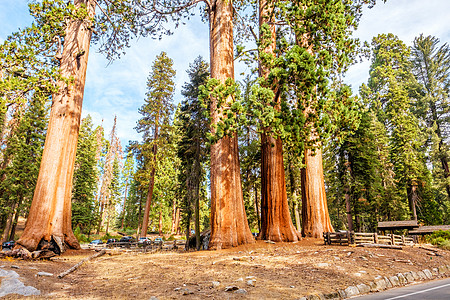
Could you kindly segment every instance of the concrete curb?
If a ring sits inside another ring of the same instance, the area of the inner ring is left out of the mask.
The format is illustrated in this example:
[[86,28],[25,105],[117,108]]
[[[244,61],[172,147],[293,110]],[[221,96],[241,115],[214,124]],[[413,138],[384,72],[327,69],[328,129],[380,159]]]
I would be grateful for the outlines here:
[[333,299],[331,300],[345,299],[373,292],[378,292],[395,287],[404,286],[415,282],[446,277],[450,276],[450,265],[444,265],[431,269],[433,270],[426,269],[417,272],[413,271],[403,273],[399,273],[396,275],[388,277],[383,277],[379,276],[367,284],[362,283],[347,287],[346,289],[342,289],[326,294],[313,294],[301,297],[297,300],[318,300]]

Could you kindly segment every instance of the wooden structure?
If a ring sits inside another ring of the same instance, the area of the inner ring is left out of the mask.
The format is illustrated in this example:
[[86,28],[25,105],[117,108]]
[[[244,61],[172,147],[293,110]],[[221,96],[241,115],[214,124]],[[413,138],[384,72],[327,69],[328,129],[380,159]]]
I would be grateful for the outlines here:
[[335,244],[344,245],[342,244],[348,245],[353,243],[352,237],[352,233],[351,233],[347,231],[343,232],[324,232],[323,235],[324,239],[324,243],[329,245],[333,244]]
[[354,244],[358,245],[367,244],[373,244],[394,245],[398,246],[409,245],[415,244],[413,238],[400,235],[391,234],[387,235],[380,235],[376,233],[371,233],[337,232],[326,232],[328,233],[323,233],[324,243],[329,245],[334,244],[345,245]]
[[436,225],[434,226],[421,226],[413,230],[411,230],[410,229],[409,234],[414,235],[420,235],[431,234],[436,231],[442,230],[445,231],[449,231],[450,229],[450,225]]
[[404,221],[390,221],[378,222],[378,231],[385,233],[386,230],[390,230],[391,232],[395,230],[402,230],[406,229],[409,230],[413,230],[419,227],[417,220],[406,220]]

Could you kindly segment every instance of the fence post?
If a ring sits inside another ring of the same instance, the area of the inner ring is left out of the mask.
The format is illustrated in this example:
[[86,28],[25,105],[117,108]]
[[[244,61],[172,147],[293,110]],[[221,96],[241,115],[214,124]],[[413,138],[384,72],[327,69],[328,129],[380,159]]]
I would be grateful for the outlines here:
[[377,244],[378,244],[378,234],[376,233],[374,233],[374,243]]
[[394,234],[391,234],[391,245],[395,245],[395,239]]

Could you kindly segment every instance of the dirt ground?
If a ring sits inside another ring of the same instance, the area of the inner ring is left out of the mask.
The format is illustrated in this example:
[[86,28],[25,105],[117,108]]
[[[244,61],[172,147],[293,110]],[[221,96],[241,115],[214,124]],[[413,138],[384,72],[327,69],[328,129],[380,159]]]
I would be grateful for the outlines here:
[[[305,295],[316,293],[327,293],[359,283],[367,283],[374,280],[376,276],[391,276],[400,272],[417,271],[450,263],[450,251],[439,251],[440,256],[432,256],[429,251],[416,247],[405,247],[401,250],[323,245],[323,240],[305,239],[297,243],[283,243],[271,244],[260,240],[256,244],[218,251],[141,253],[133,252],[122,252],[105,255],[86,263],[76,271],[59,280],[56,276],[86,257],[94,254],[94,250],[67,251],[63,256],[57,257],[50,261],[30,261],[2,259],[0,265],[5,269],[11,268],[18,273],[25,284],[38,288],[42,295],[36,299],[60,298],[65,299],[125,299],[129,298],[148,299],[154,296],[160,299],[297,299]],[[231,286],[246,290],[244,293],[226,292],[225,288]],[[52,277],[35,276],[40,271],[54,273]],[[14,295],[5,299],[17,299]]]

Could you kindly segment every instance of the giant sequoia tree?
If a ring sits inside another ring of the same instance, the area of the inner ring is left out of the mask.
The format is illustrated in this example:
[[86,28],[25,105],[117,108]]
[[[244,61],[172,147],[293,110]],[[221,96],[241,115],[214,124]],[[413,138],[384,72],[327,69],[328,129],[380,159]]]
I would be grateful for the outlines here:
[[81,111],[90,41],[92,33],[90,27],[89,19],[94,17],[95,11],[95,3],[90,1],[75,1],[75,11],[85,15],[79,19],[75,16],[68,20],[68,24],[65,30],[62,53],[58,53],[60,57],[60,76],[66,79],[73,78],[73,81],[67,82],[62,79],[58,82],[59,90],[52,97],[52,107],[50,115],[49,124],[40,170],[33,201],[30,210],[26,227],[23,234],[17,244],[34,251],[42,240],[49,243],[53,241],[57,246],[56,251],[64,252],[64,244],[76,249],[80,247],[72,231],[71,222],[71,197],[72,183],[79,126],[80,125]]
[[[226,119],[233,119],[228,110],[233,104],[235,100],[233,91],[211,97],[210,110],[212,134],[220,137],[211,147],[211,237],[209,247],[213,249],[221,249],[254,242],[246,217],[243,200],[241,182],[237,132],[230,132],[224,135],[220,133],[220,127]],[[155,9],[162,15],[171,14],[176,19],[190,14],[189,8],[199,2],[205,2],[209,22],[210,42],[210,73],[216,84],[223,86],[234,79],[233,34],[233,20],[234,14],[233,1],[216,0],[190,1],[177,0],[172,2],[173,6],[168,9],[165,1],[158,2]]]
[[[131,34],[147,34],[154,31],[156,25],[153,20],[141,15],[134,8],[135,2],[126,0],[103,1],[89,0],[75,0],[71,1],[54,0],[30,4],[31,11],[36,18],[37,28],[51,29],[52,35],[41,35],[42,43],[55,43],[59,46],[54,58],[58,60],[59,68],[59,76],[56,85],[57,91],[52,94],[52,105],[43,156],[37,183],[25,230],[17,244],[29,250],[34,250],[46,244],[52,244],[53,250],[58,253],[63,252],[66,246],[78,249],[79,244],[72,232],[71,221],[71,200],[72,182],[85,81],[89,49],[94,26],[100,35],[96,36],[96,40],[100,39],[105,44],[101,49],[110,59],[118,54],[117,50],[127,46]],[[95,19],[95,7],[100,4],[101,11],[108,14]]]
[[[278,242],[288,242],[297,241],[300,237],[295,228],[291,219],[287,197],[285,178],[285,173],[283,159],[283,147],[280,135],[275,137],[270,126],[265,126],[262,129],[261,142],[261,227],[258,239],[270,240]],[[270,63],[275,59],[276,37],[276,28],[274,20],[274,7],[268,1],[260,0],[259,3],[260,43],[261,51],[260,55],[262,58],[260,62],[259,75],[266,80],[265,85],[271,88],[274,96],[267,104],[272,106],[278,113],[281,109],[281,98],[279,88],[276,80],[272,77],[272,82],[269,81]]]
[[[240,175],[240,169],[237,133],[234,133],[230,136],[225,136],[211,146],[211,237],[209,247],[213,249],[227,248],[241,244],[252,243],[254,239],[249,228],[244,208]],[[229,78],[234,78],[233,39],[233,12],[232,1],[216,0],[209,4],[210,36],[210,61],[211,77],[223,83]],[[212,125],[219,123],[224,108],[232,105],[234,97],[230,96],[220,102],[217,97],[213,97],[210,105]],[[213,126],[213,134],[215,130]]]
[[357,26],[363,4],[375,1],[337,1],[333,2],[303,1],[299,0],[288,2],[280,1],[276,4],[279,9],[277,16],[286,22],[288,31],[295,37],[295,43],[282,42],[283,59],[277,59],[273,73],[285,90],[290,92],[282,106],[282,111],[284,126],[284,137],[299,152],[303,152],[304,167],[302,171],[302,235],[316,237],[320,237],[324,231],[332,231],[327,205],[323,172],[322,153],[322,140],[334,130],[330,123],[332,113],[327,108],[337,100],[336,93],[332,93],[330,81],[339,81],[339,75],[346,70],[352,58],[352,53],[356,51],[356,41],[350,37],[351,31]]

